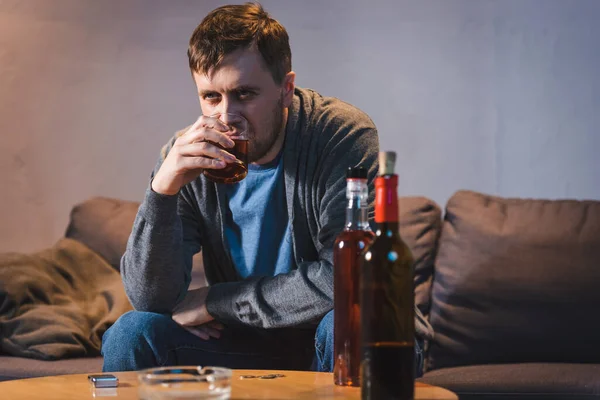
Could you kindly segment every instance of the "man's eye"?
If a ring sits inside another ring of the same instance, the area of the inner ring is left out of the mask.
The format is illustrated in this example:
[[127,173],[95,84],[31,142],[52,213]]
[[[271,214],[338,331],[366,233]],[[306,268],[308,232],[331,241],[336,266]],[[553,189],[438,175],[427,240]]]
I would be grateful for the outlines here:
[[208,93],[203,96],[203,97],[205,100],[209,100],[209,101],[218,99],[219,97],[220,96],[216,93]]
[[242,90],[238,91],[238,98],[241,100],[245,100],[249,99],[253,97],[255,93],[251,91],[245,90]]

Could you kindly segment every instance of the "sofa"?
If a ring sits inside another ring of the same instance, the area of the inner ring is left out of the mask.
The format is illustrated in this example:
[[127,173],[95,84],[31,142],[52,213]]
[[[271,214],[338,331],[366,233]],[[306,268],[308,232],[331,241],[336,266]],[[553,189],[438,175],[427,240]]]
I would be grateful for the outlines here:
[[[415,302],[434,328],[436,337],[426,345],[423,382],[448,388],[464,399],[534,399],[538,398],[579,399],[600,397],[600,319],[596,313],[600,298],[600,201],[517,199],[502,198],[469,191],[459,191],[449,199],[444,211],[432,200],[422,197],[400,197],[400,233],[411,249],[415,260]],[[83,243],[104,258],[117,270],[139,203],[98,197],[74,206],[65,236]],[[59,374],[96,372],[101,369],[102,357],[79,358],[51,361],[18,358],[0,354],[0,380]],[[205,283],[200,256],[194,258],[192,284],[195,288]]]
[[[507,199],[461,190],[450,198],[441,221],[430,213],[429,217],[405,226],[407,242],[416,238],[421,247],[428,246],[433,263],[425,265],[416,265],[416,302],[429,320],[435,331],[435,338],[428,344],[423,382],[444,387],[457,393],[461,399],[579,399],[600,397],[600,224],[600,201]],[[428,242],[419,239],[417,232],[438,231],[436,244],[431,233]]]

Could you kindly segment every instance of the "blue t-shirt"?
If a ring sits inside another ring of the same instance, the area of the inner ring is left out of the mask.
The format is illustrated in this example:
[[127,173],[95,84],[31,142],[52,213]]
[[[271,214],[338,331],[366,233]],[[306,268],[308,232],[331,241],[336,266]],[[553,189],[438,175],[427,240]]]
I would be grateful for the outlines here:
[[293,258],[292,241],[283,175],[283,158],[281,154],[269,164],[259,165],[249,165],[248,173],[245,179],[237,183],[227,185],[225,190],[229,204],[229,211],[225,219],[224,229],[225,235],[234,265],[241,277],[245,278],[253,276],[274,276],[278,274],[289,272],[292,268]]

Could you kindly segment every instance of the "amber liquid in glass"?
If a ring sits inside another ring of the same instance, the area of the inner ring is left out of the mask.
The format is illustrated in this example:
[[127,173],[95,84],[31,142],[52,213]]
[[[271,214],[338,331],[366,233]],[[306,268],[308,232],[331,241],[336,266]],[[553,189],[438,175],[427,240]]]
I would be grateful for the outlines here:
[[375,234],[371,231],[361,230],[345,230],[337,237],[334,247],[334,289],[335,293],[334,300],[334,330],[335,334],[334,343],[334,381],[336,385],[347,386],[360,386],[360,369],[361,357],[360,334],[360,309],[359,300],[360,264],[362,252],[369,246]]
[[233,139],[235,144],[233,148],[225,148],[216,143],[215,145],[227,151],[236,157],[238,161],[231,163],[227,163],[226,167],[222,169],[205,169],[204,174],[207,178],[217,183],[235,183],[241,181],[247,176],[248,170],[247,164],[248,154],[248,139]]

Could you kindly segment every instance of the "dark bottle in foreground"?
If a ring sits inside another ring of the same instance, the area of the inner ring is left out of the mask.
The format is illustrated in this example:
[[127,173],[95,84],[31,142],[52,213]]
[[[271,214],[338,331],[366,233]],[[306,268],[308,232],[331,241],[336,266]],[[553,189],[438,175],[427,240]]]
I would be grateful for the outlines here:
[[364,255],[364,262],[361,271],[360,295],[361,311],[361,342],[362,352],[361,375],[361,389],[362,399],[377,400],[412,400],[414,396],[415,367],[414,362],[414,314],[413,259],[410,251],[399,235],[397,191],[398,176],[394,174],[395,152],[383,152],[379,158],[379,175],[376,179],[376,198],[375,221],[377,225],[375,239]]
[[370,228],[368,221],[368,198],[367,171],[364,167],[348,168],[347,177],[347,195],[348,203],[346,211],[346,225],[344,231],[339,234],[334,245],[334,384],[345,386],[360,386],[360,366],[361,358],[360,335],[359,276],[361,258],[362,254],[367,246],[372,242],[374,235]]

